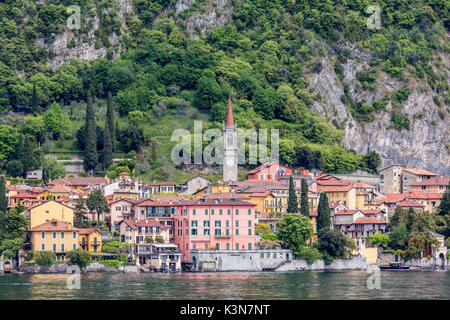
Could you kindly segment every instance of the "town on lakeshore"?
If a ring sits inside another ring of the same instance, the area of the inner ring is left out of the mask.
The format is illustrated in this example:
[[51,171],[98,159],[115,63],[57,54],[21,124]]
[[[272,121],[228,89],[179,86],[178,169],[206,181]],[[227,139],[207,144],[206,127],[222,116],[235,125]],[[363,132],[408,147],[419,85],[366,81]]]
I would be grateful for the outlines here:
[[[1,245],[0,272],[32,273],[45,272],[65,272],[68,265],[77,265],[85,271],[161,272],[278,271],[313,270],[366,270],[371,267],[388,268],[416,268],[445,269],[449,267],[448,241],[437,231],[445,229],[445,218],[449,216],[450,198],[450,177],[418,168],[411,168],[398,164],[380,169],[378,175],[363,173],[334,175],[316,170],[296,169],[274,162],[267,162],[247,172],[247,180],[238,181],[237,146],[237,135],[230,101],[224,126],[223,178],[215,182],[198,175],[179,185],[169,181],[151,182],[135,178],[130,172],[122,172],[114,179],[99,176],[59,177],[41,185],[29,184],[3,176],[0,181]],[[27,172],[28,182],[42,179],[42,170]]]

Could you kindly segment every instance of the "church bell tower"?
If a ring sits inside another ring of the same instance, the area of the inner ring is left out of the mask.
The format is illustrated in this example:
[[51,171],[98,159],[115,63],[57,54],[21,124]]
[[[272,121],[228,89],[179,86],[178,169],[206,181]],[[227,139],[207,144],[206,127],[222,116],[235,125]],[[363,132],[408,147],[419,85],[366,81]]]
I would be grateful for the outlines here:
[[226,120],[223,131],[223,181],[237,181],[237,162],[238,158],[237,141],[237,130],[234,124],[231,102],[231,98],[228,104],[228,108]]

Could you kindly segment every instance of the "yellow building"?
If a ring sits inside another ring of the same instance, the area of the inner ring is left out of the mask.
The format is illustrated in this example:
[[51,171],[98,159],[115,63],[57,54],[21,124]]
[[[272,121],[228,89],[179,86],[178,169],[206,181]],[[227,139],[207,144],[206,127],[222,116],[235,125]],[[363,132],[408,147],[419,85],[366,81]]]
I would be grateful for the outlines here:
[[33,228],[55,219],[61,221],[73,224],[74,217],[73,208],[67,206],[58,202],[53,200],[49,200],[31,208],[27,210],[27,213],[30,218],[30,228],[33,229]]
[[73,227],[72,223],[54,219],[43,223],[34,227],[30,230],[31,247],[33,252],[42,251],[52,251],[64,261],[67,252],[78,248],[78,229]]
[[88,229],[79,229],[79,235],[78,239],[79,243],[78,243],[80,248],[84,250],[86,250],[90,252],[101,252],[102,244],[102,239],[100,229],[96,228],[90,228]]
[[371,191],[360,191],[356,193],[356,208],[354,209],[367,210],[374,210],[378,208],[378,206],[375,193]]
[[250,202],[256,205],[255,210],[255,212],[260,213],[262,218],[263,217],[270,217],[270,213],[275,212],[276,206],[276,200],[274,196],[269,192],[264,192],[260,193],[252,193],[248,195],[249,199]]
[[116,190],[115,190],[113,194],[113,201],[124,199],[133,200],[139,200],[139,195],[138,191],[117,190]]
[[199,190],[193,194],[195,199],[198,199],[205,196],[205,195],[214,194],[227,193],[231,191],[230,188],[229,184],[219,181],[220,182],[212,183],[206,187]]
[[333,204],[341,203],[345,205],[348,209],[352,210],[356,209],[356,189],[351,185],[345,185],[341,186],[322,186],[318,187],[318,192],[326,192],[330,205],[335,205]]
[[317,242],[318,238],[317,221],[317,211],[310,210],[310,214],[309,218],[313,228],[313,236],[309,239],[307,241],[310,245]]

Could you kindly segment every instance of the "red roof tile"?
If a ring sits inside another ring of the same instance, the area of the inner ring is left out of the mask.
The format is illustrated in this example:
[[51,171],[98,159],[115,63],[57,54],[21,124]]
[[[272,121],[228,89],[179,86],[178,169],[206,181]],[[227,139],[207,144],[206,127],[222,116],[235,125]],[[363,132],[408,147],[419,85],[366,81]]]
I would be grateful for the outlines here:
[[354,224],[387,224],[387,222],[377,218],[373,217],[359,217],[361,218],[357,218],[353,223]]
[[424,207],[426,206],[416,201],[407,199],[402,201],[397,205],[400,207]]
[[415,168],[406,168],[402,170],[412,173],[416,175],[422,175],[433,176],[437,176],[437,174],[421,169]]

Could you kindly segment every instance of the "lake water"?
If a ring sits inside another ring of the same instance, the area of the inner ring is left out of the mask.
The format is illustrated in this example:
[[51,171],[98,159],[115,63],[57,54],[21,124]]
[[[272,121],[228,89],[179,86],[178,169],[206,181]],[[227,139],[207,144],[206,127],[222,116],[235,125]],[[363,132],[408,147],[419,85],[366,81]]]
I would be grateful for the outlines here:
[[155,273],[143,274],[104,273],[81,275],[81,289],[68,289],[67,284],[68,274],[34,274],[22,275],[10,274],[0,275],[0,300],[15,299],[146,299],[154,300],[163,299],[260,299],[268,300],[275,299],[441,299],[448,299],[450,294],[450,271],[381,271],[380,276],[380,289],[368,289],[367,280],[371,274],[364,272],[313,272],[279,273],[266,272],[260,273],[198,273],[164,274]]

